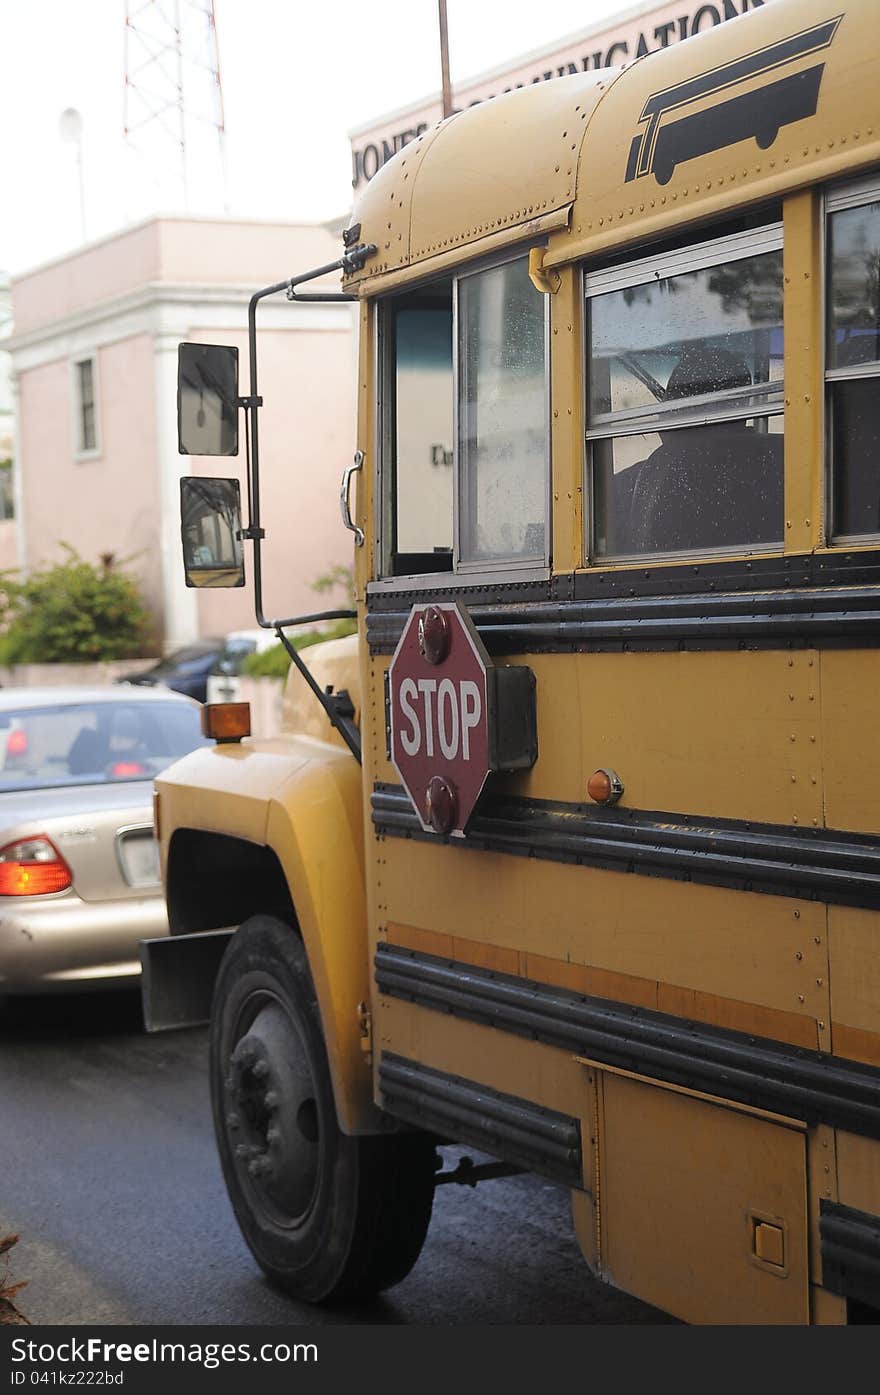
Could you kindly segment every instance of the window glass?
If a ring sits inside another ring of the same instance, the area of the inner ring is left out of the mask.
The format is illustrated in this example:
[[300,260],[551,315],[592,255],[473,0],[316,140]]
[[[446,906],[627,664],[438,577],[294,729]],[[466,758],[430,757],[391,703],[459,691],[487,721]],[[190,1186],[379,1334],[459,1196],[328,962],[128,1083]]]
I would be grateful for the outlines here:
[[590,362],[590,420],[605,414],[747,387],[753,384],[782,380],[782,255],[779,251],[718,266],[656,279],[653,283],[595,296],[591,302],[592,350]]
[[829,266],[827,368],[834,376],[828,385],[832,470],[832,534],[840,537],[880,534],[880,324],[880,201],[832,213],[828,230]]
[[14,494],[12,468],[12,460],[0,460],[0,519],[10,519],[14,517]]
[[201,733],[198,706],[188,702],[167,701],[144,703],[106,701],[98,703],[60,703],[50,706],[7,709],[0,713],[0,791],[35,789],[77,784],[103,784],[135,779],[150,780],[181,755],[210,742]]
[[449,569],[452,565],[453,529],[453,396],[451,287],[440,305],[421,304],[415,297],[402,297],[394,316],[394,376],[395,398],[394,423],[394,503],[396,571],[413,572]]
[[842,368],[880,360],[880,220],[880,201],[863,206],[839,211],[831,216],[829,231],[829,250],[830,258],[828,368]]
[[845,537],[880,533],[880,380],[877,376],[847,381],[839,381],[831,384],[831,427],[834,450],[833,528],[835,533]]
[[91,358],[76,363],[76,376],[78,399],[78,450],[82,452],[94,450],[97,445],[95,407],[94,372],[94,363]]
[[588,435],[592,470],[592,547],[596,556],[619,557],[772,545],[781,542],[783,526],[782,391],[783,355],[781,250],[663,276],[658,270],[651,282],[589,295]]
[[527,259],[520,259],[462,279],[459,289],[460,357],[461,367],[460,404],[461,491],[460,496],[460,555],[463,564],[497,561],[544,561],[547,554],[547,521],[549,470],[545,328],[545,299],[529,280]]
[[772,544],[781,538],[782,482],[782,416],[771,416],[601,440],[594,445],[594,504],[597,522],[594,550],[602,556],[650,554]]

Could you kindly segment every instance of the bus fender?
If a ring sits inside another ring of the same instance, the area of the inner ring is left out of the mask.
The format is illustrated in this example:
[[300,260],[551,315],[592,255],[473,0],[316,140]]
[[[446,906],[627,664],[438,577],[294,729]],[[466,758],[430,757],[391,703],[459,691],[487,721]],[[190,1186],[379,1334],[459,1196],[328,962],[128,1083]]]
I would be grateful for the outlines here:
[[327,759],[316,759],[299,766],[275,792],[267,807],[266,844],[275,852],[289,887],[318,1000],[340,1128],[348,1134],[382,1131],[382,1115],[373,1103],[371,1064],[363,1033],[366,1007],[369,1003],[369,972],[361,769],[347,752],[326,747]]

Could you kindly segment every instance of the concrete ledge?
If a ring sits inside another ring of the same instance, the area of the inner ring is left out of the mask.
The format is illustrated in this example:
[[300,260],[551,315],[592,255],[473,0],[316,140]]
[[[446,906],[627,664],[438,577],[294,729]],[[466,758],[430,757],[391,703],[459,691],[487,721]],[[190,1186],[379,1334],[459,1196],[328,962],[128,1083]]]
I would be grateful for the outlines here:
[[77,664],[55,663],[0,666],[0,684],[5,687],[52,686],[74,685],[79,686],[100,685],[113,682],[114,678],[151,667],[158,661],[156,655],[144,658]]

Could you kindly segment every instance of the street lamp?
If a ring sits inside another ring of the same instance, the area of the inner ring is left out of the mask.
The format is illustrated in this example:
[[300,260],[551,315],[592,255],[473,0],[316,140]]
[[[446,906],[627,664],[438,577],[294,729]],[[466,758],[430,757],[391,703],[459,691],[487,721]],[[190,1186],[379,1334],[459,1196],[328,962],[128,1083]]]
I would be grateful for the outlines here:
[[70,107],[63,111],[59,119],[59,133],[62,140],[76,144],[81,233],[81,239],[84,244],[87,240],[83,167],[82,116],[76,108]]

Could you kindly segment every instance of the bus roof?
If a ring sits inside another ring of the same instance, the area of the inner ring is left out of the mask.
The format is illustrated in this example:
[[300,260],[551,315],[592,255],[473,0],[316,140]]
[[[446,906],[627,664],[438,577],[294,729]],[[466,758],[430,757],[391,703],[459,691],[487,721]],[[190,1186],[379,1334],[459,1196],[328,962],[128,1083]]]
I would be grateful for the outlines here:
[[880,89],[875,0],[780,0],[620,68],[559,78],[495,97],[436,124],[379,170],[357,202],[352,221],[360,224],[359,241],[376,244],[378,251],[346,284],[371,293],[411,279],[415,266],[432,275],[513,244],[549,237],[546,265],[665,233],[671,228],[777,198],[785,191],[862,169],[880,160]]

